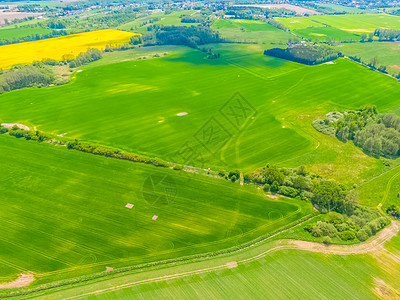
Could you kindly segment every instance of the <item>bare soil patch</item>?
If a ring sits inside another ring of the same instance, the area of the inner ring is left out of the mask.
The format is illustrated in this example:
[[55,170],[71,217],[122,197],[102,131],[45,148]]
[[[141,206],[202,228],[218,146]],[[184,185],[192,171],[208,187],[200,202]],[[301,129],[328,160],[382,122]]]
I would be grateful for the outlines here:
[[4,289],[17,288],[23,287],[28,285],[34,281],[35,279],[34,275],[31,273],[24,273],[26,274],[21,274],[17,279],[11,282],[5,283],[0,284],[0,289]]
[[31,129],[27,126],[22,124],[16,123],[2,123],[1,125],[5,127],[6,128],[10,129],[15,126],[16,126],[21,129],[29,131]]

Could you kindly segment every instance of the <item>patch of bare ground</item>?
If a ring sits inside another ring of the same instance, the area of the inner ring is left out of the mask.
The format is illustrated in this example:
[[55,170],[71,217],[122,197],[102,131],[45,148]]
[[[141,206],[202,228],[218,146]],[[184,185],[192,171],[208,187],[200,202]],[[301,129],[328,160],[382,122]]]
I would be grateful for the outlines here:
[[1,283],[0,285],[0,289],[5,289],[18,288],[27,286],[32,283],[35,279],[34,275],[31,273],[25,273],[23,274],[22,274],[15,280],[11,282],[5,283]]
[[374,287],[373,292],[374,290],[375,295],[382,299],[393,299],[398,300],[400,299],[399,292],[379,278],[374,278]]
[[334,245],[326,246],[323,244],[313,242],[294,240],[289,240],[288,243],[295,246],[296,248],[309,251],[330,254],[345,255],[354,254],[375,253],[379,252],[384,251],[384,243],[388,241],[392,238],[397,235],[400,229],[400,221],[393,221],[390,225],[382,230],[377,236],[366,242],[361,244],[348,246],[346,245]]
[[29,131],[31,129],[27,126],[22,124],[16,123],[2,123],[1,125],[6,128],[9,129],[14,128],[12,127],[16,126],[21,129]]

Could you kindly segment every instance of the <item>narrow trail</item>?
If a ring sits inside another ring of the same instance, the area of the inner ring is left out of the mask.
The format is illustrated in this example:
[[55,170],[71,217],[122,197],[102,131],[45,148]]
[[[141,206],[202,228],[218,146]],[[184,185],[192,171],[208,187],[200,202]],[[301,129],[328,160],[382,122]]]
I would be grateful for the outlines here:
[[386,251],[383,244],[388,241],[398,234],[400,227],[400,221],[393,221],[390,225],[384,229],[376,236],[365,243],[357,245],[345,246],[347,245],[336,245],[326,246],[319,243],[294,240],[277,240],[274,247],[254,256],[238,261],[232,261],[219,265],[207,268],[203,268],[180,273],[172,274],[135,281],[120,285],[102,289],[74,296],[66,299],[73,299],[102,294],[136,286],[139,285],[187,277],[192,275],[196,275],[226,269],[249,263],[255,261],[280,250],[302,250],[327,254],[338,255],[370,254],[377,255],[382,251]]

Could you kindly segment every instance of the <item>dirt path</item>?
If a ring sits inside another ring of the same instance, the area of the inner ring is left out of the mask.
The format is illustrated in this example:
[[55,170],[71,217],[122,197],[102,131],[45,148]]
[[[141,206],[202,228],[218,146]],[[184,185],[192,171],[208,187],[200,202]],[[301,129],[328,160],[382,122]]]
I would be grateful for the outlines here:
[[34,275],[31,273],[24,273],[26,274],[21,274],[17,279],[11,282],[5,283],[0,284],[0,289],[4,289],[17,288],[23,287],[28,285],[34,281],[35,279]]
[[290,249],[299,249],[314,252],[338,255],[363,254],[368,253],[376,254],[381,251],[385,251],[384,244],[392,238],[397,235],[400,230],[400,221],[392,221],[391,225],[382,230],[376,237],[367,242],[362,244],[349,246],[335,245],[328,246],[318,243],[294,240],[278,240],[273,248],[267,250],[257,255],[245,259],[216,266],[179,273],[162,276],[131,282],[125,284],[82,294],[68,298],[66,299],[73,299],[106,293],[114,291],[139,285],[186,277],[229,268],[236,267],[243,264],[249,263],[281,250]]

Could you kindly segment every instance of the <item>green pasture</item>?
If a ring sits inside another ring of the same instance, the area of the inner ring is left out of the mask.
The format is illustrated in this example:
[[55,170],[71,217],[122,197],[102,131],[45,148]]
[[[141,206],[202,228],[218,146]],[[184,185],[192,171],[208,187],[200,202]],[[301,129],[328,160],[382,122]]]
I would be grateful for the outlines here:
[[314,27],[306,28],[295,30],[293,30],[294,33],[306,39],[310,39],[313,41],[319,40],[317,41],[321,42],[327,41],[328,37],[332,41],[340,42],[349,41],[360,41],[360,36],[332,27],[328,27]]
[[[30,142],[5,135],[0,135],[1,196],[0,220],[2,225],[0,240],[0,281],[12,280],[19,274],[26,271],[35,272],[37,279],[36,284],[105,270],[106,266],[115,268],[213,251],[232,247],[270,233],[312,212],[311,204],[303,201],[290,199],[272,200],[266,197],[253,186],[241,186],[222,179],[218,179],[124,161],[87,154],[44,143]],[[131,209],[124,207],[128,202],[135,205]],[[157,220],[152,219],[154,215],[158,216]]]
[[343,53],[348,56],[359,57],[362,61],[366,63],[370,63],[374,58],[378,58],[378,65],[382,65],[387,66],[387,71],[391,74],[399,75],[400,71],[400,46],[398,43],[388,42],[374,42],[370,43],[345,43],[340,47],[336,48]]
[[260,21],[248,20],[239,20],[241,19],[230,20],[220,19],[213,23],[211,27],[214,30],[218,31],[222,37],[230,41],[236,42],[249,43],[262,43],[266,44],[275,43],[280,43],[284,44],[288,42],[289,38],[293,38],[290,34],[271,25],[265,22]]
[[[380,161],[367,156],[350,144],[345,144],[317,132],[310,124],[314,119],[334,110],[341,111],[359,107],[367,103],[375,104],[381,112],[390,111],[397,108],[400,89],[397,81],[377,72],[373,72],[346,59],[340,59],[331,65],[308,66],[264,56],[259,45],[244,45],[237,48],[231,44],[211,45],[216,51],[221,53],[221,59],[207,60],[201,51],[184,48],[164,57],[84,67],[82,72],[73,75],[73,79],[68,85],[38,89],[25,89],[0,95],[0,119],[5,123],[18,122],[54,134],[67,133],[66,137],[96,142],[185,164],[216,168],[238,168],[249,171],[269,163],[276,163],[283,166],[296,167],[302,164],[314,172],[352,184],[382,171]],[[245,98],[246,112],[238,117],[229,115],[232,103],[236,103],[237,91]],[[219,140],[206,135],[211,126],[219,130]],[[186,151],[193,151],[192,155],[182,155]],[[187,115],[177,116],[184,111]]]

